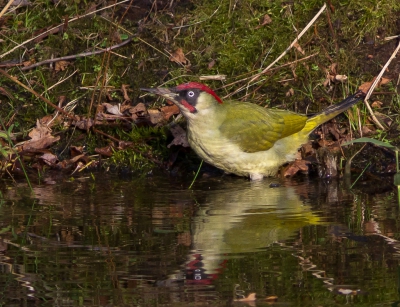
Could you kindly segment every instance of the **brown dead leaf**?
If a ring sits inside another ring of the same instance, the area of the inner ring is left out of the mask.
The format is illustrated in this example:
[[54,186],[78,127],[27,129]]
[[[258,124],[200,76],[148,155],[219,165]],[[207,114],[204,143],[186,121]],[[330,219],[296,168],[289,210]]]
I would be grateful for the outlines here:
[[147,115],[147,110],[145,105],[143,104],[145,103],[139,103],[134,107],[129,109],[129,114],[130,112],[133,116],[134,114],[136,118],[139,117],[141,117]]
[[276,302],[278,300],[278,296],[269,296],[264,299],[267,301],[272,302]]
[[375,101],[370,105],[374,108],[381,108],[383,104],[381,101]]
[[183,52],[182,48],[177,48],[171,55],[169,59],[170,61],[175,62],[179,64],[187,65],[189,62],[187,58],[185,56]]
[[51,153],[46,153],[39,157],[42,161],[48,165],[53,166],[57,163],[58,157]]
[[293,48],[294,47],[303,55],[305,55],[305,53],[299,44],[297,42],[293,44]]
[[343,82],[347,81],[348,77],[345,75],[335,75],[335,80],[343,83]]
[[216,63],[215,59],[212,59],[208,64],[208,69],[212,69]]
[[[363,93],[367,93],[371,86],[374,81],[375,81],[376,77],[374,77],[372,81],[363,83],[364,84],[360,85],[358,89],[362,91]],[[376,86],[376,87],[380,87],[381,85],[385,85],[391,81],[390,79],[386,78],[381,78],[381,79]]]
[[70,146],[70,153],[71,157],[75,157],[75,156],[83,154],[83,146]]
[[123,84],[121,86],[121,90],[123,94],[124,100],[127,101],[131,101],[130,96],[129,98],[128,91],[129,85]]
[[60,60],[62,61],[57,61],[55,64],[55,70],[56,72],[63,71],[65,70],[70,63],[67,61],[66,61]]
[[133,142],[125,141],[120,141],[118,144],[118,149],[123,150],[132,146],[133,144]]
[[306,142],[308,143],[302,145],[301,150],[302,148],[302,156],[305,157],[315,154],[315,148],[314,150],[313,145],[311,141]]
[[166,120],[169,120],[170,117],[174,115],[179,114],[180,110],[175,104],[171,106],[165,106],[161,108],[161,112],[163,112],[165,121]]
[[329,68],[330,72],[334,75],[338,74],[337,73],[337,65],[338,67],[337,63],[332,63]]
[[178,125],[177,125],[170,127],[170,130],[174,138],[172,142],[166,147],[170,148],[173,145],[181,146],[186,147],[190,147],[190,146],[187,140],[186,132],[183,128]]
[[108,146],[100,148],[95,148],[95,152],[103,156],[110,157],[112,156],[113,152],[112,148],[111,146]]
[[370,136],[376,133],[374,132],[376,131],[371,130],[370,127],[364,126],[362,126],[362,132],[363,136]]
[[243,302],[252,302],[256,301],[256,293],[251,293],[246,297],[244,298],[234,299],[234,301]]
[[40,122],[40,120],[37,120],[36,124],[36,128],[32,129],[32,131],[28,134],[32,141],[38,140],[42,138],[51,134],[51,129],[49,128],[45,125]]
[[163,114],[160,110],[154,109],[149,109],[148,112],[151,124],[154,125],[160,124],[160,123],[164,121],[164,112]]
[[294,95],[294,91],[293,88],[291,88],[286,92],[285,96],[286,94],[286,97],[289,97]]
[[260,21],[260,24],[254,29],[258,29],[265,25],[267,25],[271,23],[272,23],[272,21],[271,17],[267,14],[265,14]]
[[102,107],[103,105],[106,109],[108,113],[118,116],[122,116],[123,115],[120,111],[120,106],[118,105],[114,105],[107,103],[102,103]]
[[84,117],[81,118],[77,117],[80,119],[72,122],[72,125],[74,125],[78,128],[83,130],[87,130],[88,129],[94,125],[94,123],[93,119],[88,118],[84,118]]
[[14,0],[11,4],[11,6],[20,6],[18,7],[30,6],[31,4],[31,2],[27,0]]
[[308,172],[308,166],[310,163],[309,161],[303,160],[295,160],[294,162],[290,164],[284,169],[283,174],[284,177],[291,177],[298,173],[300,171],[304,172]]
[[40,122],[40,120],[37,120],[36,127],[28,134],[31,139],[25,142],[20,148],[24,151],[31,151],[40,150],[46,148],[52,144],[60,139],[60,136],[55,137],[51,135],[51,129],[50,129],[45,125]]
[[380,83],[380,85],[385,85],[387,84],[392,80],[387,78],[382,77]]
[[40,139],[34,140],[30,140],[26,142],[22,145],[22,150],[25,151],[34,151],[44,149],[48,147],[55,142],[58,142],[56,141],[60,140],[60,136],[55,137],[50,135],[46,136],[45,136]]
[[324,82],[323,81],[323,86],[326,87],[328,87],[329,86],[331,82],[330,78],[326,78]]
[[26,67],[31,65],[35,63],[35,61],[33,60],[29,60],[22,62],[22,63],[24,67]]

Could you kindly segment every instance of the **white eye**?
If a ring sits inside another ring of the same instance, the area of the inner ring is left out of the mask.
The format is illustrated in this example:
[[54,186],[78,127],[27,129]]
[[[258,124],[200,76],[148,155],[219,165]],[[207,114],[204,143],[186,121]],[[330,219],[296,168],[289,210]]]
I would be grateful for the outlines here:
[[187,96],[188,94],[188,97],[192,98],[193,96],[194,98],[195,94],[193,91],[188,91]]

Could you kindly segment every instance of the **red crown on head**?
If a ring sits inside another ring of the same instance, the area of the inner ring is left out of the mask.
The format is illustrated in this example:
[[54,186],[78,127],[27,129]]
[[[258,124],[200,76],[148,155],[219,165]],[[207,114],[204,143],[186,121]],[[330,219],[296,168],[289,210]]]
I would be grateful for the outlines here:
[[221,104],[223,103],[223,102],[219,96],[211,89],[205,85],[197,82],[190,82],[182,84],[181,84],[176,87],[176,88],[178,91],[183,90],[194,89],[198,89],[202,91],[206,92],[211,95]]

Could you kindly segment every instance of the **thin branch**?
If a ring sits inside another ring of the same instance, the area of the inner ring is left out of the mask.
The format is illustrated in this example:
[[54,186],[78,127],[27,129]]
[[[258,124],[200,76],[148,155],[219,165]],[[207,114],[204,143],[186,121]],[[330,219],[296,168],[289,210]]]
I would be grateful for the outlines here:
[[[36,39],[44,34],[52,31],[64,25],[64,23],[61,24],[56,26],[48,30],[47,31],[27,40],[16,46],[10,50],[1,55],[0,54],[0,59],[7,55],[11,53],[22,46]],[[106,7],[97,10],[92,12],[90,12],[84,15],[75,17],[69,20],[68,19],[68,23],[75,21],[98,12],[118,5],[127,2],[131,0],[122,0],[121,2],[115,3]]]
[[4,7],[0,13],[0,19],[12,4],[14,1],[15,0],[9,0],[9,1],[5,7]]
[[365,99],[364,100],[365,104],[371,115],[371,116],[376,124],[378,125],[380,129],[385,130],[385,129],[376,117],[373,111],[368,102],[368,100],[370,97],[373,91],[377,85],[380,81],[382,76],[391,62],[396,56],[400,49],[400,42],[399,42],[397,47],[392,54],[374,81],[366,95]]
[[131,37],[126,40],[116,45],[100,50],[81,53],[74,55],[67,56],[56,58],[49,59],[21,68],[22,71],[29,70],[36,67],[47,64],[60,61],[65,61],[82,57],[90,56],[99,54],[113,50],[123,46],[127,44],[132,41],[133,37]]
[[179,26],[172,27],[172,29],[179,29],[188,27],[199,24],[212,18],[217,12],[220,8],[222,3],[222,0],[221,2],[217,8],[211,15],[206,18],[202,20],[191,24]]
[[28,87],[24,84],[20,82],[17,78],[10,75],[5,71],[2,69],[0,69],[0,73],[12,81],[16,83],[34,95],[38,98],[42,100],[49,105],[60,112],[67,116],[68,118],[76,120],[75,119],[75,117],[71,114],[67,112],[61,108],[54,104],[49,100],[42,96],[38,93],[32,89]]
[[296,38],[284,52],[273,62],[261,72],[255,75],[249,82],[249,83],[253,82],[259,78],[260,76],[264,74],[284,56],[290,51],[290,50],[298,41],[312,25],[318,18],[326,8],[326,4],[324,4],[317,14],[314,17],[308,24],[300,33]]

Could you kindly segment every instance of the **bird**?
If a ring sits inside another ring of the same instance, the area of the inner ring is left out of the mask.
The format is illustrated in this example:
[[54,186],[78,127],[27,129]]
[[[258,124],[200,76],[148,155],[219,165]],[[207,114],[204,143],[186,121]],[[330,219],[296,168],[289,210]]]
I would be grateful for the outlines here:
[[190,82],[171,87],[140,88],[141,90],[161,96],[177,105],[181,113],[187,119],[187,138],[191,148],[206,162],[228,173],[248,177],[252,180],[260,180],[264,177],[275,176],[282,165],[288,162],[294,161],[299,148],[308,141],[309,135],[316,128],[349,108],[362,99],[362,93],[358,92],[348,97],[338,104],[329,107],[317,114],[309,116],[286,110],[265,108],[253,103],[233,100],[223,100],[210,88],[202,83],[194,82]]

